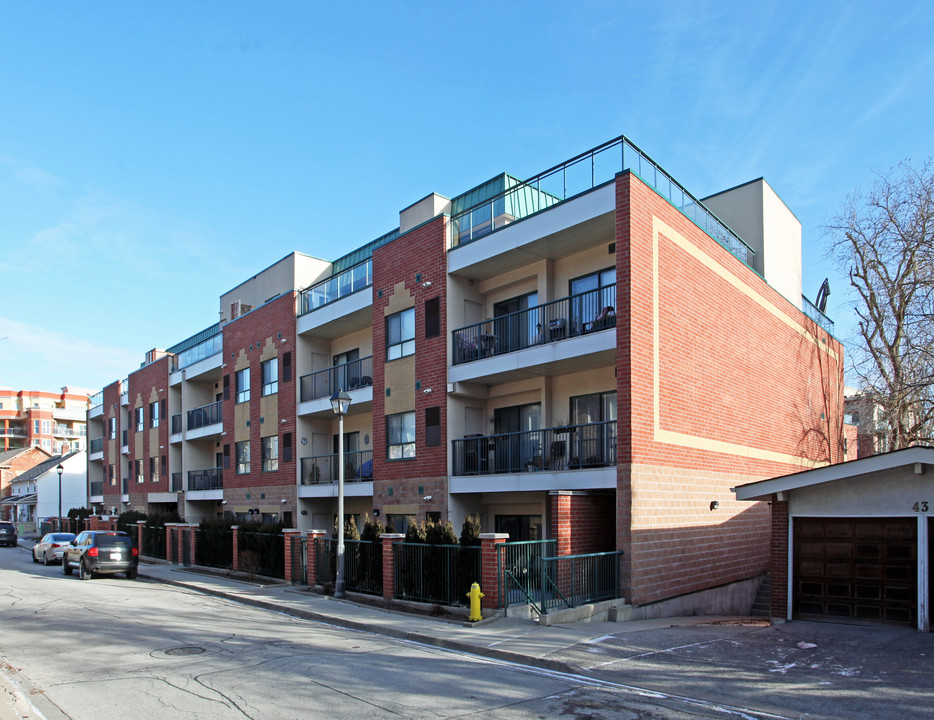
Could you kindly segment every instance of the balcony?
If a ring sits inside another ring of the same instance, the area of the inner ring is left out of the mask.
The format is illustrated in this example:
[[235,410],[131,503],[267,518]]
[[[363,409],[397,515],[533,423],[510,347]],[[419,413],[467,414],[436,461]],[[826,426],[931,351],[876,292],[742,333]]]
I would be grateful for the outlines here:
[[181,472],[171,472],[170,487],[170,492],[179,492],[183,491],[182,474]]
[[305,290],[301,294],[299,314],[303,315],[371,286],[373,281],[372,259],[368,259]]
[[300,401],[302,402],[331,396],[339,390],[353,390],[372,385],[372,355],[343,364],[305,375],[300,378]]
[[[338,483],[339,463],[337,454],[301,458],[301,485],[325,485]],[[344,476],[345,482],[364,482],[372,480],[372,450],[345,453]]]
[[490,475],[501,473],[530,473],[544,471],[559,471],[611,467],[616,465],[616,451],[617,421],[604,422],[485,436],[475,436],[452,441],[454,476]]
[[183,414],[179,413],[171,416],[171,425],[170,434],[174,435],[182,433],[182,415]]
[[25,430],[18,428],[11,427],[9,428],[0,428],[0,437],[19,438],[24,438],[28,436]]
[[103,437],[90,439],[88,447],[89,454],[102,453],[103,449]]
[[86,436],[86,426],[82,425],[78,427],[72,427],[65,425],[57,425],[59,424],[53,426],[53,435],[59,437],[81,437]]
[[92,481],[90,484],[90,493],[89,493],[91,497],[103,497],[103,481]]
[[616,327],[616,287],[611,286],[571,296],[455,330],[452,334],[452,352],[453,364],[457,365],[489,357],[518,351],[531,347],[555,342]]
[[223,337],[220,325],[216,324],[204,330],[173,347],[167,351],[174,354],[171,367],[173,373],[221,353],[223,349]]
[[523,182],[515,182],[492,197],[451,216],[453,247],[465,246],[512,223],[545,211],[612,181],[619,172],[629,170],[712,238],[749,267],[754,267],[755,253],[748,245],[671,176],[624,136],[620,136]]
[[121,491],[122,495],[128,495],[129,482],[129,478],[123,478],[121,482]]
[[217,467],[188,471],[188,491],[201,491],[220,490],[223,488],[222,475],[222,468]]
[[222,423],[222,402],[218,401],[189,411],[187,417],[187,426],[189,431],[206,427]]

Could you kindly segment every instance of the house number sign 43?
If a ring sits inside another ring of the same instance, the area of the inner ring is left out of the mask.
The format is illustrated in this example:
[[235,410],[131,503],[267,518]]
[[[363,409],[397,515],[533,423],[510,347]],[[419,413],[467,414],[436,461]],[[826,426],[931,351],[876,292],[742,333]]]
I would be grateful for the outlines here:
[[919,513],[925,513],[929,511],[929,505],[928,501],[919,501],[914,503],[912,507],[913,511]]

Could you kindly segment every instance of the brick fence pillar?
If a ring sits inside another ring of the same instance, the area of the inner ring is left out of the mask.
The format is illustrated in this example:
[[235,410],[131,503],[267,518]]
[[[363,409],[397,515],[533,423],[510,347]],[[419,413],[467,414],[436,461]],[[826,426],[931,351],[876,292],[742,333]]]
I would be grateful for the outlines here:
[[101,520],[100,516],[95,515],[91,515],[87,517],[85,529],[90,530],[95,530],[99,528],[99,524]]
[[239,525],[231,525],[232,537],[232,572],[239,572],[239,559],[238,536]]
[[312,587],[317,585],[317,556],[315,544],[316,540],[323,539],[327,534],[325,530],[315,530],[313,529],[306,532],[306,556],[307,584]]
[[177,527],[179,523],[165,523],[165,532],[166,554],[166,560],[171,563],[174,556],[172,545],[173,535],[173,529]]
[[773,499],[771,506],[771,522],[770,573],[771,590],[770,607],[770,614],[772,621],[784,622],[787,618],[788,612],[788,564],[789,542],[789,527],[788,502]]
[[200,526],[189,522],[188,526],[190,535],[189,542],[189,551],[190,555],[188,560],[190,565],[194,565],[197,557],[196,551],[197,537],[197,530]]
[[283,529],[284,553],[284,579],[286,583],[294,583],[301,578],[293,578],[293,550],[294,538],[301,538],[301,531],[297,529]]
[[382,543],[383,590],[383,598],[391,601],[394,597],[394,544],[404,540],[405,535],[397,533],[385,533],[380,536]]
[[481,607],[489,609],[498,609],[499,603],[498,551],[497,546],[509,540],[509,535],[505,533],[480,533],[481,547],[481,590],[484,595],[481,602]]

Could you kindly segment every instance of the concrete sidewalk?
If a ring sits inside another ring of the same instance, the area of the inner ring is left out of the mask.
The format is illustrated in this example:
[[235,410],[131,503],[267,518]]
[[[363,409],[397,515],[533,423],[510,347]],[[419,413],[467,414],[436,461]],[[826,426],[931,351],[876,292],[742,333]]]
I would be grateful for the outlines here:
[[579,672],[581,668],[549,657],[583,643],[615,633],[632,632],[740,619],[708,616],[620,622],[584,622],[546,626],[530,620],[511,617],[495,617],[476,623],[437,618],[370,606],[350,599],[341,600],[311,592],[306,587],[281,584],[259,585],[175,565],[140,563],[138,575],[142,579],[169,584],[310,620],[502,660],[571,673]]

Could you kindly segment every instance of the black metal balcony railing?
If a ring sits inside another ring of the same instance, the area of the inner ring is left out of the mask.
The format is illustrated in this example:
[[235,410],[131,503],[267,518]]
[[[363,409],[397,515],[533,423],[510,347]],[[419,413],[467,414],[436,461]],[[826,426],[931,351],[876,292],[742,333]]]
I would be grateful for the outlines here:
[[89,453],[93,454],[95,453],[102,452],[103,448],[103,436],[98,438],[94,438],[89,441]]
[[123,478],[121,482],[121,493],[125,495],[128,494],[129,482],[129,478]]
[[222,468],[218,467],[188,471],[188,491],[211,490],[223,489],[222,474]]
[[557,341],[615,327],[616,323],[616,286],[609,286],[554,301],[455,330],[452,334],[452,356],[454,365],[496,355],[513,352],[533,346]]
[[220,401],[188,411],[188,430],[192,430],[220,423],[222,422],[222,403]]
[[127,446],[128,444],[128,430],[125,429],[121,431],[121,445],[123,446]]
[[183,490],[182,476],[182,472],[172,472],[171,475],[171,479],[170,492],[179,492]]
[[177,434],[182,432],[182,415],[183,414],[179,413],[171,416],[171,434]]
[[604,422],[485,436],[477,436],[453,440],[453,475],[457,476],[579,469],[615,466],[617,461],[616,447],[617,421]]
[[90,484],[90,496],[103,496],[103,481],[92,481]]
[[[301,481],[303,485],[328,484],[338,483],[339,465],[337,454],[301,458]],[[345,482],[362,482],[371,481],[373,477],[372,467],[372,450],[345,453],[344,478]]]
[[329,397],[339,390],[352,390],[372,385],[372,356],[370,356],[305,375],[300,378],[300,401],[306,401],[324,397]]

